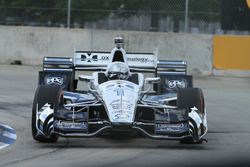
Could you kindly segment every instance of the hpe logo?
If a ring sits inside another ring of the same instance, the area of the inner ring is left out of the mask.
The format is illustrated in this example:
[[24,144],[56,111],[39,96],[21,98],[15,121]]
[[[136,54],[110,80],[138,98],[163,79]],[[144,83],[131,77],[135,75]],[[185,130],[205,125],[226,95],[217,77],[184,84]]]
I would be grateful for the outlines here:
[[49,85],[63,85],[63,78],[61,77],[48,77],[46,80],[46,84]]
[[167,84],[169,88],[173,89],[176,88],[185,88],[186,86],[186,85],[185,81],[175,80],[169,80]]

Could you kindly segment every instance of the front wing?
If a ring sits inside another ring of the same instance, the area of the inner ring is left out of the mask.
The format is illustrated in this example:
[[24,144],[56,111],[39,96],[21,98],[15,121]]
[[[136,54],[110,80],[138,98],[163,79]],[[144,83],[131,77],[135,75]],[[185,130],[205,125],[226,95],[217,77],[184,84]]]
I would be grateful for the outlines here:
[[87,101],[79,103],[75,103],[59,107],[58,109],[52,107],[56,105],[45,104],[37,113],[37,128],[39,132],[46,136],[48,136],[54,133],[60,136],[67,137],[91,137],[113,133],[130,133],[135,134],[138,132],[150,138],[156,139],[181,140],[187,138],[191,138],[197,142],[204,136],[207,130],[205,115],[201,115],[196,108],[188,109],[178,109],[173,107],[161,105],[156,106],[147,104],[138,104],[137,110],[136,110],[134,122],[130,123],[114,123],[110,122],[104,106],[100,101],[96,100],[97,101]]

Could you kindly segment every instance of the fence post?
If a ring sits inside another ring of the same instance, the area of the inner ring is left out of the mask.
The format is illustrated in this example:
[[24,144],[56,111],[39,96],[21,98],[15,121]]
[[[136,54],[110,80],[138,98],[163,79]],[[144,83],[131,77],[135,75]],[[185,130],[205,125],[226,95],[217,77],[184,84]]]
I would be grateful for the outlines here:
[[70,24],[71,14],[71,0],[68,0],[68,4],[67,17],[67,28],[70,28]]
[[188,10],[189,4],[189,0],[185,0],[185,32],[188,33],[188,12],[189,8]]

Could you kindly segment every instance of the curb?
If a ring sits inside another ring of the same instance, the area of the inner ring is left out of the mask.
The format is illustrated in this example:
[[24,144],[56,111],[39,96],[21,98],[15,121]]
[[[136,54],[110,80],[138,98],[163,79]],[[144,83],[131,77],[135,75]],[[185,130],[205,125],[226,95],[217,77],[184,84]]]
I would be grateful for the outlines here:
[[0,122],[0,149],[2,149],[12,144],[16,141],[17,138],[16,133],[14,129],[7,125],[1,124]]

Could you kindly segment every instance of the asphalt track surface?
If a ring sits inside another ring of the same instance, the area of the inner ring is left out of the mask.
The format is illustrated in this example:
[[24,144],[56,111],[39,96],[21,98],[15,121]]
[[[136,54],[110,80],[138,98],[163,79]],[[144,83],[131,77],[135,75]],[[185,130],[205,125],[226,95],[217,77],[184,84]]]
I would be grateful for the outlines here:
[[209,131],[206,138],[209,142],[197,145],[184,145],[180,144],[176,141],[153,140],[145,138],[119,137],[114,137],[79,139],[62,138],[56,143],[52,144],[38,143],[32,139],[30,123],[31,119],[31,110],[33,98],[37,83],[39,67],[11,66],[2,66],[0,68],[0,122],[9,125],[15,129],[17,134],[17,139],[15,143],[5,148],[0,150],[0,167],[22,166],[25,167],[31,166],[38,167],[48,166],[59,167],[70,166],[74,167],[101,166],[169,166],[173,167],[190,166],[250,166],[250,78],[230,78],[209,76],[209,77],[194,78],[194,85],[203,89],[205,95],[208,118]]

